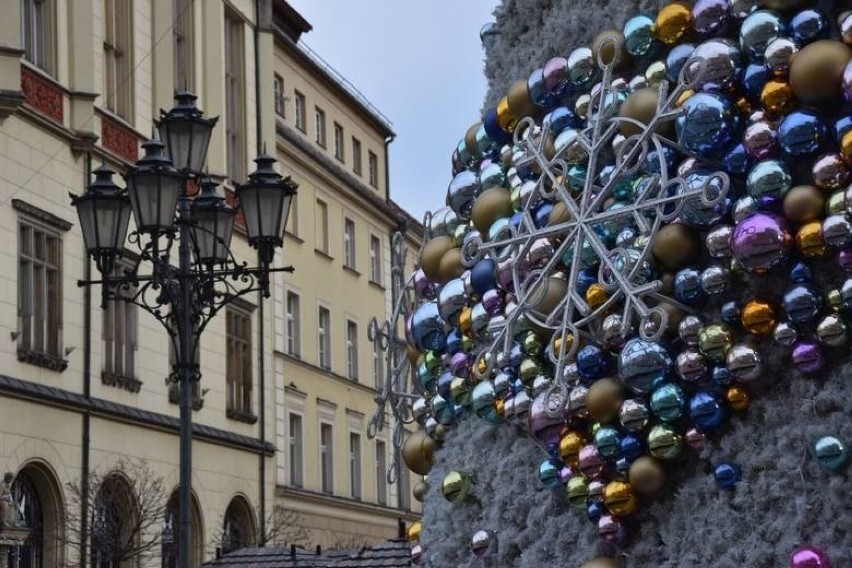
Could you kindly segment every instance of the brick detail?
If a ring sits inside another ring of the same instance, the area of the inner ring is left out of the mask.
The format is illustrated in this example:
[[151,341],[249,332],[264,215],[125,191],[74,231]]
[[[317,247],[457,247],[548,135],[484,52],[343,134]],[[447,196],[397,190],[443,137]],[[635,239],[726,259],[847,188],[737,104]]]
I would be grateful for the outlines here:
[[134,164],[138,159],[140,137],[130,129],[110,118],[102,115],[101,120],[101,144],[105,148]]
[[62,90],[30,69],[21,66],[21,87],[26,99],[26,103],[41,113],[53,119],[61,124],[64,118],[63,95]]

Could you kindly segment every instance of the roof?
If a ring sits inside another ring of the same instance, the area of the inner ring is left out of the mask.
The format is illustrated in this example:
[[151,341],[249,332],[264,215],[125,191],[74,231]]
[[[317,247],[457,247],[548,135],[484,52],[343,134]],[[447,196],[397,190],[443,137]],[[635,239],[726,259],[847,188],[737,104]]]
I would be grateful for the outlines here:
[[359,550],[332,550],[318,554],[299,548],[245,548],[225,555],[218,559],[203,564],[205,568],[330,568],[408,568],[412,566],[409,545],[405,539],[396,539],[379,543],[371,547],[366,547]]

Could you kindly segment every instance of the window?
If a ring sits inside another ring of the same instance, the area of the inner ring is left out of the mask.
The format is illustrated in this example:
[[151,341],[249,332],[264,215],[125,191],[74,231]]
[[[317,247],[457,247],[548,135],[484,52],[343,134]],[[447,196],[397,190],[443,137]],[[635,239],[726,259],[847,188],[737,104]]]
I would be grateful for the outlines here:
[[245,310],[234,308],[228,308],[226,313],[227,399],[227,414],[229,418],[253,422],[254,417],[252,413],[252,351],[251,338],[252,334],[251,317]]
[[351,269],[355,270],[356,258],[355,227],[354,221],[348,218],[345,218],[344,223],[344,266]]
[[411,493],[409,471],[404,465],[398,465],[397,473],[398,479],[398,508],[402,510],[411,510]]
[[[29,473],[28,467],[16,474],[10,488],[13,511],[17,511],[26,528],[30,531],[25,541],[16,543],[2,552],[8,554],[8,566],[15,567],[40,567],[46,564],[44,560],[44,548],[45,518],[39,493],[35,483]],[[49,509],[48,514],[53,513]]]
[[[103,342],[103,357],[102,382],[109,386],[113,386],[134,392],[138,392],[142,383],[136,379],[135,368],[135,362],[137,346],[137,307],[130,302],[118,298],[108,301],[103,310],[102,338]],[[136,291],[136,287],[125,290],[120,289],[115,292],[121,297],[132,297]],[[113,276],[119,277],[123,272],[127,264],[120,263],[113,272]]]
[[384,441],[376,440],[376,469],[377,491],[377,499],[378,503],[383,505],[387,504],[387,474],[386,445]]
[[331,344],[330,337],[330,311],[324,307],[319,307],[318,314],[318,335],[319,357],[319,366],[325,369],[330,369],[331,365],[330,356],[331,358],[330,348]]
[[294,100],[294,105],[295,123],[296,127],[303,132],[306,132],[306,103],[304,94],[296,90]]
[[297,487],[303,487],[303,445],[302,416],[291,413],[289,415],[289,449],[290,461],[289,465],[290,469],[290,485]]
[[245,82],[244,76],[245,60],[244,56],[243,23],[239,17],[226,12],[225,25],[225,83],[227,171],[229,178],[236,182],[242,182],[245,176],[245,160],[244,112],[245,104],[243,87]]
[[289,290],[286,295],[286,325],[287,351],[289,355],[296,357],[300,357],[301,350],[300,347],[300,299],[299,295]]
[[22,0],[21,5],[22,41],[25,59],[50,74],[54,73],[53,35],[54,29],[54,0]]
[[194,86],[193,32],[194,22],[192,6],[194,0],[173,0],[173,41],[174,63],[174,85],[175,91],[193,90]]
[[233,497],[225,512],[220,545],[222,553],[226,553],[256,545],[255,523],[254,514],[249,504],[241,497]]
[[354,137],[352,139],[353,172],[357,175],[362,175],[362,154],[361,141]]
[[358,325],[353,321],[347,319],[346,328],[346,344],[347,360],[348,378],[358,381]]
[[131,43],[132,21],[131,16],[133,4],[122,0],[104,0],[104,9],[105,29],[103,45],[104,51],[104,86],[103,90],[106,108],[127,121],[131,121],[132,105],[132,86],[133,82],[132,71]]
[[276,74],[274,76],[274,106],[276,114],[283,117],[285,116],[285,105],[284,84],[284,80],[280,75]]
[[326,146],[326,119],[325,112],[317,106],[315,110],[316,143],[325,149]]
[[345,160],[344,154],[345,150],[344,145],[344,136],[343,127],[339,124],[335,122],[334,125],[334,146],[335,156],[339,161],[344,162]]
[[321,474],[321,490],[325,493],[333,493],[334,489],[333,474],[333,432],[331,424],[322,423],[320,429]]
[[370,151],[368,152],[369,184],[374,187],[378,189],[378,160],[377,156],[374,152]]
[[316,249],[326,254],[329,254],[329,236],[328,213],[328,207],[327,203],[317,198],[316,205]]
[[[179,404],[180,389],[180,385],[178,381],[178,360],[175,341],[169,336],[168,341],[170,379],[168,393],[169,402],[175,404]],[[200,381],[193,381],[191,389],[192,395],[192,406],[195,411],[200,410],[203,406],[203,401]],[[196,366],[200,366],[200,350],[197,346],[194,350],[194,362]]]
[[384,387],[385,372],[384,371],[384,355],[381,350],[377,341],[372,342],[373,348],[372,354],[373,364],[374,384],[377,391],[381,391]]
[[289,216],[286,224],[285,231],[298,238],[300,234],[300,218],[297,195],[294,195],[290,205]]
[[371,235],[370,240],[370,281],[380,285],[382,281],[382,252],[381,239],[375,235]]
[[355,433],[350,433],[350,452],[349,456],[351,491],[351,496],[356,499],[360,499],[362,494],[361,487],[362,483],[361,478],[361,438],[359,434]]
[[100,484],[93,505],[91,543],[91,567],[96,568],[117,568],[123,563],[119,561],[138,545],[140,536],[136,532],[135,520],[139,513],[132,487],[125,477],[118,473],[114,473],[107,476]]
[[62,314],[61,239],[57,233],[40,224],[21,219],[19,225],[18,318],[18,359],[30,363],[58,371],[64,370],[66,363],[63,358],[62,347]]

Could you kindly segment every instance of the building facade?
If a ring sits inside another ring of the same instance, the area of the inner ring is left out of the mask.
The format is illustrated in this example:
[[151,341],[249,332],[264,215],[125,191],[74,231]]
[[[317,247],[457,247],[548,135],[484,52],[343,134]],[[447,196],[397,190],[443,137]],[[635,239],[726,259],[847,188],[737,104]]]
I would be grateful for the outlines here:
[[[239,546],[262,544],[290,533],[275,524],[280,509],[308,533],[300,544],[330,546],[368,543],[397,536],[400,525],[418,518],[407,475],[393,487],[382,480],[394,454],[386,432],[373,441],[366,434],[384,372],[382,358],[366,337],[371,316],[382,318],[390,306],[390,239],[395,230],[406,228],[410,246],[417,247],[419,226],[388,199],[387,148],[393,137],[388,121],[344,80],[297,41],[311,26],[283,0],[8,0],[0,25],[0,316],[0,364],[0,471],[14,475],[9,491],[30,534],[26,543],[0,553],[13,567],[79,565],[112,566],[99,547],[109,519],[122,516],[107,495],[122,495],[131,517],[143,515],[143,500],[133,497],[146,480],[159,480],[165,506],[160,520],[147,526],[138,540],[152,543],[143,558],[119,563],[123,566],[173,566],[176,554],[176,493],[179,470],[177,387],[166,382],[174,359],[167,334],[152,317],[123,303],[101,306],[98,290],[78,286],[77,281],[98,276],[87,258],[68,193],[82,194],[96,166],[104,164],[120,173],[141,156],[140,143],[150,135],[161,108],[171,108],[176,91],[193,90],[204,113],[219,117],[207,157],[207,168],[229,196],[253,168],[252,158],[265,148],[279,160],[278,169],[301,184],[276,266],[295,265],[296,273],[272,279],[272,302],[253,297],[217,316],[202,337],[199,362],[203,378],[195,395],[193,455],[193,555],[195,564]],[[237,257],[253,262],[255,252],[237,235],[232,243]]]
[[274,3],[274,75],[276,151],[283,170],[300,184],[297,200],[292,207],[286,240],[287,260],[297,267],[296,272],[278,281],[274,294],[277,474],[277,497],[283,506],[296,513],[309,535],[309,542],[327,547],[353,547],[397,536],[401,526],[417,519],[419,514],[410,497],[410,482],[406,468],[400,483],[388,484],[386,474],[393,461],[393,446],[386,430],[371,439],[367,432],[386,373],[385,354],[368,340],[368,327],[373,316],[383,321],[392,301],[390,266],[392,234],[401,229],[408,235],[407,243],[413,248],[420,237],[419,226],[389,199],[388,146],[395,136],[387,119],[341,76],[299,40],[312,27],[284,1]]

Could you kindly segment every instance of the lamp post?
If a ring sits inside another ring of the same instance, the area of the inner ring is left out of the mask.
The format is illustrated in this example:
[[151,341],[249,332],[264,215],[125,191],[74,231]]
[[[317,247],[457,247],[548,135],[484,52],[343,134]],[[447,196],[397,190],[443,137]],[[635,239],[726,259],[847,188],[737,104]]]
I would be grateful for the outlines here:
[[[114,172],[104,167],[96,169],[94,180],[82,196],[71,195],[72,203],[77,209],[86,249],[103,277],[99,280],[79,281],[80,286],[102,285],[102,301],[119,300],[131,302],[153,315],[166,328],[178,356],[169,379],[179,383],[180,429],[180,463],[178,541],[178,567],[190,567],[192,439],[192,384],[201,378],[195,355],[201,333],[218,311],[236,298],[258,291],[268,298],[270,272],[293,272],[293,267],[271,268],[275,250],[283,245],[283,233],[297,183],[274,172],[274,158],[264,154],[255,159],[258,168],[235,190],[245,217],[245,227],[249,244],[258,251],[256,267],[236,259],[230,246],[237,210],[226,203],[212,180],[201,175],[216,118],[207,118],[195,105],[196,96],[185,91],[176,96],[177,105],[168,112],[162,111],[157,127],[162,142],[152,138],[143,144],[145,155],[126,173],[126,191],[111,181]],[[116,260],[123,256],[126,242],[135,248],[131,265],[116,272]],[[188,195],[190,181],[201,185],[197,198]],[[128,235],[131,212],[136,229]],[[172,264],[176,244],[178,266]]]

